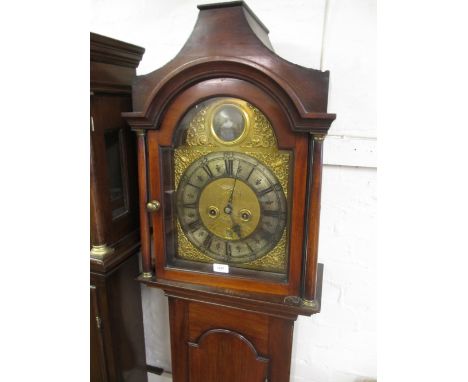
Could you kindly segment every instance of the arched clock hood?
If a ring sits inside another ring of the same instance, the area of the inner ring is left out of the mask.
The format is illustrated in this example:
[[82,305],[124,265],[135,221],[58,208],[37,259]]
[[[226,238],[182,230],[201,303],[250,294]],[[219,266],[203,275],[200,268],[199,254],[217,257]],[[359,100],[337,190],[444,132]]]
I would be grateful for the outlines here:
[[311,69],[294,64],[282,58],[275,53],[268,37],[268,30],[243,1],[200,5],[198,18],[192,34],[176,57],[162,67],[148,74],[136,77],[133,84],[133,112],[123,114],[133,128],[159,129],[160,119],[173,98],[183,90],[200,82],[218,78],[232,78],[244,80],[262,89],[274,98],[287,113],[293,131],[325,135],[336,115],[327,113],[327,105],[329,81],[329,72]]

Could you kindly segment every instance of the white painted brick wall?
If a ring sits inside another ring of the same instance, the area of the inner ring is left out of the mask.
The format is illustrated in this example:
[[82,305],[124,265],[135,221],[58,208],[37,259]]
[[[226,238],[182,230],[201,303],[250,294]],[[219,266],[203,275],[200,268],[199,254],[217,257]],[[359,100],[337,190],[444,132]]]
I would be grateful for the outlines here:
[[375,294],[376,290],[375,231],[376,218],[375,214],[376,190],[375,169],[347,167],[343,166],[326,166],[324,170],[322,201],[322,218],[320,235],[319,260],[325,264],[324,280],[321,313],[311,318],[300,317],[296,324],[293,350],[292,381],[315,381],[320,382],[355,381],[365,377],[374,377],[376,373],[376,303]]
[[[270,39],[277,53],[288,60],[304,66],[331,70],[329,111],[338,115],[325,142],[319,261],[325,263],[322,312],[310,318],[300,317],[295,326],[292,361],[291,382],[367,382],[376,380],[376,144],[375,71],[376,5],[374,0],[248,0],[248,4],[270,30]],[[176,55],[190,33],[197,17],[196,5],[204,0],[147,1],[143,0],[91,0],[91,31],[143,46],[146,52],[138,70],[138,74],[145,74],[163,65]],[[167,301],[161,291],[143,287],[142,291],[148,363],[170,370],[170,351]]]

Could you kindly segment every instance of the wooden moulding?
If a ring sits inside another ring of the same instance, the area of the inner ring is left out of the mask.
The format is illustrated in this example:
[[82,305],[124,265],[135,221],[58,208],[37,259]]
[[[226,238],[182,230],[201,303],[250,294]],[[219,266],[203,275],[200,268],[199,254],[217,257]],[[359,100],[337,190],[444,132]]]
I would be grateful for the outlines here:
[[317,294],[317,268],[319,236],[320,213],[321,203],[321,189],[323,161],[323,145],[324,135],[310,136],[309,153],[308,193],[309,198],[308,203],[308,212],[306,224],[307,236],[305,259],[305,268],[304,281],[303,298],[307,301],[312,301],[316,300]]
[[127,43],[94,33],[90,33],[90,73],[91,91],[95,93],[131,94],[131,85],[136,75],[136,68],[141,60],[145,49],[141,47]]
[[90,57],[91,61],[105,63],[133,68],[137,67],[145,51],[145,49],[141,47],[94,33],[90,33]]
[[[310,306],[304,305],[298,300],[296,304],[286,303],[287,299],[282,296],[275,296],[270,294],[254,293],[238,291],[225,288],[219,288],[174,281],[162,280],[156,280],[156,278],[146,278],[140,275],[139,280],[149,286],[164,289],[166,296],[184,300],[197,301],[217,305],[225,306],[263,314],[283,319],[296,320],[298,315],[310,316],[320,311],[321,294],[317,292],[317,304]],[[323,268],[319,266],[319,276],[321,279],[321,272]]]
[[129,257],[135,254],[140,248],[140,233],[138,229],[137,229],[124,237],[120,240],[113,244],[112,248],[116,250],[111,256],[107,256],[103,258],[90,258],[90,266],[91,272],[96,273],[103,273],[109,272],[115,267]]

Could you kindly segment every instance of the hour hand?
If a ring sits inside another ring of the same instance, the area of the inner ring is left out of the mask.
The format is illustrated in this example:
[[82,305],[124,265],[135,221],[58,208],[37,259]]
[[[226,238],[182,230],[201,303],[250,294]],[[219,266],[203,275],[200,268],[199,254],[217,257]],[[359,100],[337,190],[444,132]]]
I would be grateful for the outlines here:
[[241,228],[239,224],[237,223],[235,223],[231,228],[237,235],[239,238],[240,240],[241,238]]

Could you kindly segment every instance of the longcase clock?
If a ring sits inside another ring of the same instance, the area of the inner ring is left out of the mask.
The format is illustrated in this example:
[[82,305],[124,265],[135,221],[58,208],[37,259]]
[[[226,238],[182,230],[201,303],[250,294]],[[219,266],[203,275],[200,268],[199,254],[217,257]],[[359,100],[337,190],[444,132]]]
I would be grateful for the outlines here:
[[143,48],[91,32],[90,37],[90,88],[91,92],[90,145],[91,226],[90,249],[90,373],[90,382],[147,382],[146,364],[140,284],[134,280],[139,275],[139,245],[137,163],[134,135],[121,116],[121,112],[131,110],[131,83],[136,74],[136,69],[144,52]]
[[319,313],[322,267],[317,262],[323,139],[336,115],[327,113],[328,81],[329,73],[294,65],[275,54],[268,38],[268,30],[243,1],[198,6],[199,16],[193,32],[179,54],[165,66],[146,75],[137,77],[133,84],[133,112],[123,114],[137,135],[138,150],[141,242],[144,271],[138,279],[149,286],[163,289],[169,298],[173,378],[175,382],[260,381],[288,381],[294,320],[300,315]]

